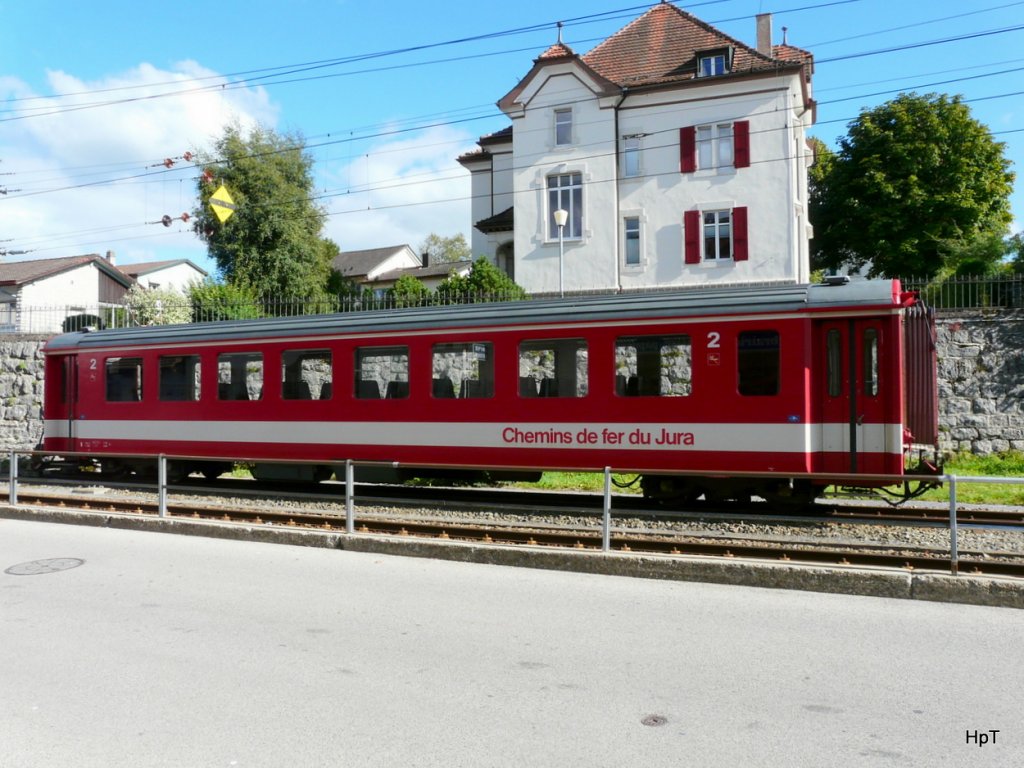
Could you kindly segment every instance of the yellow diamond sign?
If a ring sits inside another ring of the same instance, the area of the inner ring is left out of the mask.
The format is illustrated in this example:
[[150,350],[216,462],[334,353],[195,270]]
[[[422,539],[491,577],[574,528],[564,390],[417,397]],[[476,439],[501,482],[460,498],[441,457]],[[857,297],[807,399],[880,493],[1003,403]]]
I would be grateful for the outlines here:
[[221,223],[224,223],[233,213],[237,208],[232,198],[224,185],[221,185],[210,198],[210,204],[215,214]]

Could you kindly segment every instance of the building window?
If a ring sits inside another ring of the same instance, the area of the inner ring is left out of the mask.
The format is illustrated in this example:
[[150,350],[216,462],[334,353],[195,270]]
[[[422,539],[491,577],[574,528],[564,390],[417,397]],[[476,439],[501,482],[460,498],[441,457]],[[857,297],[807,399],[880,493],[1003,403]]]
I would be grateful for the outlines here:
[[749,259],[748,228],[748,209],[744,206],[738,206],[728,210],[692,210],[684,212],[684,259],[686,264],[695,265],[703,262],[708,264],[719,263],[730,258],[735,262],[743,262]]
[[569,215],[563,233],[564,238],[573,239],[581,239],[583,234],[582,219],[583,206],[582,201],[583,192],[582,181],[582,173],[577,172],[566,174],[555,175],[547,177],[548,197],[548,237],[552,240],[557,240],[559,236],[559,229],[555,222],[554,211],[561,209],[567,211]]
[[640,137],[626,137],[624,140],[623,163],[623,175],[626,177],[636,177],[640,175]]
[[731,211],[727,210],[703,211],[703,257],[705,261],[728,259],[732,258],[732,239]]
[[699,58],[698,77],[706,77],[725,74],[727,71],[727,60],[725,54],[705,55]]
[[730,168],[745,168],[751,165],[750,138],[750,121],[743,120],[730,123],[712,124],[697,126],[685,126],[680,129],[680,172],[689,174],[699,169]]
[[638,267],[642,265],[642,259],[640,221],[639,217],[628,216],[623,219],[624,245],[624,262],[626,267]]
[[733,123],[728,123],[697,126],[696,133],[699,169],[730,168],[734,166]]
[[554,113],[555,117],[555,145],[568,145],[572,143],[572,109],[556,109]]

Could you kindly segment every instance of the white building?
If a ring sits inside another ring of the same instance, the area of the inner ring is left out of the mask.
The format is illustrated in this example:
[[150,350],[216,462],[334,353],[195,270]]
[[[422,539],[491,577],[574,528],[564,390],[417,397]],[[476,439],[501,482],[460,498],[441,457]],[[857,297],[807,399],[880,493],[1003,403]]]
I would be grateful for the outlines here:
[[106,259],[96,254],[5,263],[0,264],[0,332],[55,333],[67,329],[68,318],[80,318],[81,322],[73,327],[97,324],[96,319],[108,314],[122,303],[124,295],[133,283],[132,279],[118,270]]
[[364,288],[372,290],[377,296],[382,296],[403,276],[412,276],[419,280],[429,289],[434,289],[453,273],[463,277],[468,273],[472,265],[471,261],[449,262],[430,265],[426,255],[417,255],[411,246],[405,244],[387,247],[341,252],[333,259],[332,268],[350,281]]
[[[811,80],[813,61],[809,53],[788,45],[772,45],[770,15],[757,17],[758,48],[751,48],[668,3],[661,2],[582,57],[560,42],[541,54],[525,77],[497,103],[513,126],[479,139],[479,149],[458,159],[472,174],[473,255],[488,255],[530,293],[557,293],[561,279],[565,291],[613,290],[714,283],[807,281],[808,273],[807,166],[813,161],[805,136],[814,119]],[[561,245],[554,211],[568,212]]]
[[[174,260],[142,263],[118,266],[119,270],[136,281],[141,286],[148,289],[156,289],[173,290],[183,294],[187,292],[190,285],[202,283],[209,274],[186,258]],[[108,251],[108,261],[112,256]]]

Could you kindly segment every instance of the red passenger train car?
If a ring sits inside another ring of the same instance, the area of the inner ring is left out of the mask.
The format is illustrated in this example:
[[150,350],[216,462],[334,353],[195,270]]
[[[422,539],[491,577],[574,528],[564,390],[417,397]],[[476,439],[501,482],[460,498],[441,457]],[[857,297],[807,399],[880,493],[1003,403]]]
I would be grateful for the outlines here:
[[[240,457],[255,461],[257,476],[322,479],[344,460],[395,462],[401,467],[425,467],[434,472],[471,468],[515,472],[566,469],[600,471],[605,467],[642,475],[644,491],[653,496],[812,498],[837,475],[902,474],[910,444],[936,442],[935,355],[929,318],[897,281],[861,281],[847,284],[688,290],[69,333],[47,343],[44,450],[88,455],[106,472],[143,467],[123,454],[195,457],[172,464],[177,475],[196,470],[214,476]],[[303,466],[274,463],[281,459],[306,461]]]

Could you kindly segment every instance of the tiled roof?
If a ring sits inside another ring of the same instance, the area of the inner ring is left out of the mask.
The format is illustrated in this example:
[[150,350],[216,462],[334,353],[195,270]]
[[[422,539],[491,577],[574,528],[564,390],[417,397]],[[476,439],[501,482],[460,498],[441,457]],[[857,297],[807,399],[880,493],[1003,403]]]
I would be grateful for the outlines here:
[[695,79],[697,71],[697,52],[728,48],[733,50],[731,73],[743,73],[775,69],[782,65],[803,63],[792,57],[773,58],[763,54],[669,3],[659,3],[582,57],[583,61],[602,76],[623,87],[660,84]]
[[94,262],[98,269],[128,287],[132,282],[131,278],[119,272],[105,259],[97,254],[87,254],[78,256],[0,263],[0,285],[19,286],[58,274]]
[[379,282],[394,281],[406,274],[419,279],[432,277],[446,277],[453,271],[463,275],[469,272],[472,266],[472,260],[463,260],[465,261],[444,262],[423,267],[413,267],[391,270],[376,277],[373,282]]
[[557,42],[541,54],[538,58],[542,60],[564,58],[571,58],[576,55],[570,47],[561,42]]
[[773,46],[773,56],[778,59],[784,61],[813,65],[813,56],[810,52],[800,48],[786,44]]
[[346,277],[364,277],[385,260],[403,251],[407,250],[415,256],[415,252],[407,245],[398,245],[388,247],[342,252],[333,259],[332,267]]

